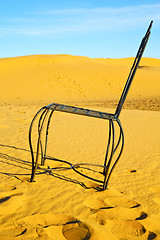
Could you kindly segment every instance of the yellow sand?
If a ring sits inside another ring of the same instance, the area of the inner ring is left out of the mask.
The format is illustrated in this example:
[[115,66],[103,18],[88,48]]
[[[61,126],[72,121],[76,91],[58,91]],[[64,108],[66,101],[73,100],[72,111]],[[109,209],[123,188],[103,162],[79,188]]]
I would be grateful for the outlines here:
[[[41,106],[54,102],[71,104],[108,112],[114,112],[114,107],[118,100],[132,64],[134,58],[122,59],[92,59],[85,57],[62,55],[39,55],[14,58],[0,59],[0,77],[1,83],[0,110],[0,166],[0,240],[20,239],[28,240],[32,239],[75,240],[89,239],[94,240],[137,240],[160,239],[160,123],[160,60],[144,58],[141,62],[130,91],[125,106],[120,116],[125,135],[125,146],[123,154],[114,171],[109,184],[109,189],[100,192],[101,185],[76,174],[73,170],[47,171],[47,167],[61,166],[66,167],[66,165],[51,161],[46,161],[46,170],[38,169],[34,184],[29,182],[31,170],[31,159],[28,141],[28,131],[31,120]],[[75,163],[92,163],[103,164],[105,153],[108,127],[108,123],[104,120],[97,119],[64,113],[56,112],[51,123],[48,146],[48,155]],[[98,178],[102,178],[102,174],[92,172],[92,175]],[[87,169],[81,169],[84,173],[91,174]]]

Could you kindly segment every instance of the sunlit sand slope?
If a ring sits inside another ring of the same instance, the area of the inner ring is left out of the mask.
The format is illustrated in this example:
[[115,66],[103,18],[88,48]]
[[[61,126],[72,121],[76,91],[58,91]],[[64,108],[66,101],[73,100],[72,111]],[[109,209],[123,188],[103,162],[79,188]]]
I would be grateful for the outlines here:
[[[56,240],[116,240],[120,239],[135,240],[160,239],[160,173],[159,175],[160,163],[159,145],[160,139],[159,128],[160,112],[152,112],[132,110],[123,110],[121,118],[125,134],[125,146],[123,154],[111,178],[109,185],[109,189],[105,191],[99,191],[100,185],[84,178],[76,173],[71,169],[65,170],[68,165],[47,160],[45,169],[38,169],[36,177],[36,182],[31,183],[29,182],[31,171],[31,161],[28,143],[28,129],[30,121],[33,116],[38,109],[36,106],[12,106],[3,106],[0,108],[1,112],[0,125],[1,129],[0,150],[0,164],[1,168],[0,175],[0,239],[4,240],[13,239],[27,240],[31,239]],[[106,121],[92,118],[62,113],[55,113],[51,126],[49,135],[48,150],[47,154],[57,158],[67,160],[73,163],[78,163],[83,162],[90,163],[103,164],[106,147],[107,130]],[[82,172],[97,178],[103,178],[102,174],[98,172],[94,172],[81,168]],[[53,167],[58,166],[64,167],[60,170],[51,171],[47,170],[47,166]],[[111,111],[108,109],[100,109],[104,111]],[[100,171],[103,169],[99,168],[94,170]]]
[[[72,169],[68,169],[69,164],[52,160],[47,160],[43,169],[39,164],[34,183],[30,179],[32,165],[28,139],[29,126],[33,117],[40,107],[53,102],[68,103],[106,112],[114,112],[115,106],[120,95],[133,62],[133,58],[121,59],[92,59],[85,57],[62,55],[39,55],[4,59],[0,59],[0,79],[1,83],[0,106],[0,240],[107,240],[160,240],[160,103],[160,60],[143,58],[124,106],[130,109],[123,109],[120,116],[124,132],[125,140],[124,151],[111,177],[107,191],[102,191],[101,183],[92,181],[78,174]],[[49,129],[47,155],[74,163],[90,163],[95,166],[81,165],[79,171],[94,178],[103,180],[102,165],[104,161],[108,136],[108,121],[101,119],[60,112],[54,112]],[[33,137],[34,143],[34,152],[36,150],[38,127],[34,125]],[[118,140],[117,129],[115,125],[115,140]],[[150,111],[134,110],[134,108],[149,110]],[[59,169],[50,171],[55,167]]]
[[[99,102],[111,100],[118,100],[127,78],[133,62],[133,58],[121,59],[93,59],[85,57],[65,55],[39,55],[35,56],[28,56],[4,59],[0,59],[0,73],[1,89],[0,102],[19,103],[35,103],[66,102]],[[129,94],[128,99],[134,99],[155,98],[160,96],[160,59],[152,59],[144,58],[141,62]]]

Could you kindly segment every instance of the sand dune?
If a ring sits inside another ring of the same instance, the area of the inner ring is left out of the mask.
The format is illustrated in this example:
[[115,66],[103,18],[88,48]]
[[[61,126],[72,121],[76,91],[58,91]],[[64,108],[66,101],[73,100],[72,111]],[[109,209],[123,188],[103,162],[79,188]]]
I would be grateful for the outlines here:
[[[36,56],[29,56],[4,59],[0,59],[0,78],[2,83],[0,101],[5,103],[24,104],[32,103],[44,104],[52,102],[74,102],[78,103],[99,102],[107,102],[111,100],[118,100],[127,78],[133,62],[133,58],[119,59],[93,59],[85,57],[65,55],[38,55]],[[137,100],[151,99],[153,101],[157,98],[159,99],[160,88],[159,84],[160,78],[160,60],[143,58],[140,65],[141,66],[138,70],[130,92],[128,98],[128,100],[136,99]]]
[[[160,60],[143,58],[127,99],[126,108],[122,112],[120,117],[125,135],[125,147],[121,158],[114,171],[109,184],[109,188],[105,191],[101,191],[101,185],[79,175],[71,169],[50,171],[48,167],[62,166],[67,167],[63,164],[48,160],[44,168],[39,167],[36,175],[35,182],[30,183],[31,165],[31,159],[28,141],[28,131],[31,120],[40,107],[51,102],[70,103],[108,112],[114,112],[114,107],[119,97],[131,66],[134,58],[118,59],[92,59],[85,57],[62,55],[39,55],[4,59],[0,59],[0,76],[1,82],[0,111],[1,115],[0,122],[0,163],[1,167],[0,174],[0,240],[22,239],[27,240],[33,239],[66,240],[119,240],[143,240],[160,239],[160,154],[160,114],[159,110],[160,88],[159,78],[160,68]],[[50,128],[47,154],[59,159],[63,159],[75,163],[92,163],[102,164],[105,156],[108,127],[105,120],[97,119],[64,113],[56,112]],[[91,172],[87,169],[80,169],[87,174],[91,174],[97,178],[102,178],[101,169],[95,172]],[[138,110],[142,108],[149,111]]]

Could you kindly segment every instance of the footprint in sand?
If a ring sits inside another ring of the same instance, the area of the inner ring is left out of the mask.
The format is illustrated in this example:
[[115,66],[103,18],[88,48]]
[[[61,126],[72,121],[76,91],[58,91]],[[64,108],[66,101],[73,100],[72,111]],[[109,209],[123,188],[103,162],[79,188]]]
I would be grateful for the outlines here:
[[139,221],[133,220],[126,221],[119,219],[117,221],[117,219],[113,221],[112,224],[111,230],[112,232],[120,237],[120,239],[135,240],[144,240],[149,239],[151,240],[156,239],[156,234],[145,229],[145,228]]
[[100,225],[101,225],[116,236],[121,239],[134,240],[139,240],[137,239],[144,240],[149,239],[153,239],[155,238],[150,238],[153,233],[152,234],[147,230],[144,227],[138,220],[137,222],[138,219],[140,220],[147,217],[145,213],[141,212],[140,216],[137,220],[135,217],[137,216],[137,212],[133,211],[134,212],[126,211],[126,212],[122,209],[117,208],[112,211],[112,209],[105,209],[100,210],[96,213],[95,213],[90,216],[90,220],[93,221],[93,220]]
[[113,220],[112,224],[111,231],[121,237],[128,240],[133,239],[150,239],[149,236],[150,234],[144,227],[141,223],[135,220],[131,220],[127,221],[119,219],[115,219],[117,220]]
[[0,231],[0,238],[1,240],[1,236],[9,235],[11,237],[15,237],[18,239],[36,239],[43,238],[41,239],[64,240],[88,240],[90,237],[90,232],[86,224],[85,224],[73,217],[61,214],[33,214],[35,215],[25,217],[15,221],[13,225],[7,227]]
[[3,211],[4,213],[4,209],[6,209],[8,205],[8,200],[10,200],[12,196],[16,196],[18,194],[12,194],[12,191],[17,189],[16,188],[15,186],[9,186],[4,184],[0,184],[0,215],[1,215]]
[[0,184],[0,192],[6,192],[11,191],[16,189],[16,187],[14,186],[10,186],[2,184]]
[[0,215],[7,214],[5,213],[10,214],[11,214],[23,208],[23,193],[16,193],[14,194],[5,196],[0,198]]
[[75,222],[68,223],[63,226],[62,232],[64,236],[67,240],[88,240],[90,237],[90,233],[88,227],[83,223],[79,221],[75,221]]
[[95,219],[95,221],[102,225],[107,222],[108,219],[115,219],[132,220],[142,220],[146,218],[147,218],[148,215],[144,212],[140,210],[138,212],[137,209],[131,209],[133,208],[128,209],[120,207],[117,208],[115,208],[101,209],[91,215],[90,218]]
[[90,208],[91,212],[89,217],[90,221],[94,222],[102,226],[103,226],[111,232],[120,239],[135,240],[141,239],[142,240],[151,239],[155,239],[151,237],[153,237],[153,233],[151,233],[147,230],[144,227],[140,222],[142,220],[148,217],[147,213],[143,212],[141,207],[139,203],[129,198],[125,195],[117,191],[106,190],[106,191],[94,193],[83,202],[86,207]]
[[135,208],[140,206],[140,204],[133,200],[129,199],[121,193],[115,192],[110,192],[110,190],[105,190],[107,191],[99,192],[98,192],[89,197],[85,199],[84,204],[86,206],[92,209],[96,209],[111,208],[119,207],[128,208]]
[[[134,220],[141,220],[147,218],[147,213],[143,212],[140,206],[140,204],[133,200],[129,199],[121,193],[110,191],[107,193],[108,192],[97,193],[97,195],[93,194],[93,195],[85,199],[85,201],[83,202],[85,206],[90,208],[92,215],[89,217],[93,219],[101,225],[105,224],[105,222],[109,219],[113,219]],[[114,194],[118,195],[120,196],[114,196],[116,195]]]
[[0,198],[0,204],[4,202],[5,202],[10,199],[10,196],[7,196],[3,198]]
[[113,219],[134,220],[141,220],[146,218],[147,214],[141,210],[139,203],[133,200],[128,198],[123,194],[119,192],[107,190],[102,192],[98,192],[87,198],[86,198],[84,202],[83,202],[86,207],[90,208],[92,214],[89,218],[93,219],[101,225],[105,224],[108,219]]

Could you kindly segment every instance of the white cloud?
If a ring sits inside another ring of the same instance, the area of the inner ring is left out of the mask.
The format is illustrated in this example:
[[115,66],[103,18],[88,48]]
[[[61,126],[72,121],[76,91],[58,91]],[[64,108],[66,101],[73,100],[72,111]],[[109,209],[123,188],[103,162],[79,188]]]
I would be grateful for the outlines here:
[[[116,8],[95,8],[89,9],[85,8],[75,9],[46,10],[39,12],[34,13],[30,13],[27,17],[23,18],[8,19],[6,26],[5,25],[5,21],[3,20],[3,25],[1,28],[1,35],[15,34],[24,35],[47,35],[68,33],[85,32],[108,31],[124,31],[141,28],[147,24],[151,20],[155,21],[155,26],[160,24],[160,4],[154,4],[150,5],[144,5],[128,7]],[[10,24],[7,23],[10,22]]]

